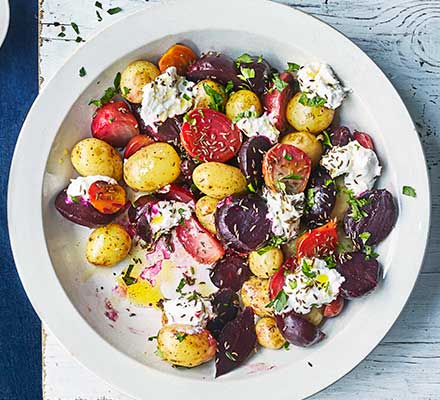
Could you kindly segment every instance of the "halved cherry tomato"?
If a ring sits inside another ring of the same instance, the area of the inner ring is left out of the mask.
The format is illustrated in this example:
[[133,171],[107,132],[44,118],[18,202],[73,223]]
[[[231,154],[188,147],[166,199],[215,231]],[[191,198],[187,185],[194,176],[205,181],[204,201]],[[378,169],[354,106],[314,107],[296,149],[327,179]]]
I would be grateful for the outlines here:
[[127,159],[135,153],[142,148],[154,143],[153,139],[146,135],[137,135],[132,138],[131,138],[126,147],[124,153],[124,158]]
[[104,181],[96,181],[90,186],[88,191],[90,202],[95,209],[104,214],[113,214],[120,210],[126,203],[126,193],[123,187],[117,184],[111,184]]
[[236,155],[240,148],[242,143],[242,136],[240,130],[232,123],[230,119],[220,112],[210,109],[196,109],[188,114],[182,126],[181,135],[181,141],[183,146],[191,156],[201,161],[206,162],[214,161],[219,162],[226,162]]
[[198,262],[205,264],[210,264],[222,258],[225,253],[224,249],[218,240],[206,230],[202,226],[193,216],[182,223],[182,224],[176,227],[176,234],[178,239],[186,251]]
[[270,298],[272,299],[276,297],[281,289],[285,286],[285,276],[288,271],[293,271],[296,267],[294,258],[288,258],[282,266],[271,278],[269,286],[269,290]]
[[368,134],[361,132],[356,131],[353,134],[354,139],[358,141],[363,147],[369,149],[374,150],[374,146],[373,142],[371,138]]
[[338,316],[341,312],[344,306],[344,298],[340,296],[338,296],[335,300],[328,304],[324,307],[324,317],[330,318]]
[[175,44],[166,51],[162,56],[159,61],[158,65],[161,73],[165,72],[166,69],[172,66],[176,67],[178,75],[186,75],[189,65],[193,63],[197,58],[195,54],[192,49],[186,46],[179,44]]
[[296,248],[297,260],[306,257],[311,258],[317,256],[324,256],[329,255],[336,249],[338,242],[338,236],[336,222],[333,220],[322,226],[307,232],[300,237],[297,242],[297,250]]
[[285,191],[292,194],[303,192],[305,190],[311,171],[311,160],[305,152],[294,146],[289,144],[277,144],[268,151],[265,156],[263,162],[263,172],[265,183],[271,190],[278,191]]

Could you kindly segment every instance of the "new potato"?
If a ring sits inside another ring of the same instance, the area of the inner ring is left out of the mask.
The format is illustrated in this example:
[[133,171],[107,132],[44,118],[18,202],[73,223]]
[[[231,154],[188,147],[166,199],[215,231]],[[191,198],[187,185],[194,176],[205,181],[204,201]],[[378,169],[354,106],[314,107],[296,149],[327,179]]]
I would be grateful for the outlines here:
[[194,108],[212,108],[213,101],[213,97],[208,94],[206,89],[206,85],[216,92],[223,100],[221,104],[221,108],[224,107],[227,99],[224,89],[221,85],[211,80],[206,79],[199,82],[195,85],[193,89],[194,103]]
[[94,230],[89,237],[86,247],[86,257],[89,262],[95,265],[102,266],[111,266],[123,260],[129,253],[131,246],[131,238],[122,226],[113,223],[102,227],[100,227]]
[[271,349],[280,349],[286,342],[279,329],[276,322],[275,318],[271,317],[263,317],[257,321],[255,328],[258,342],[263,347]]
[[163,326],[159,332],[157,338],[157,343],[159,351],[164,360],[172,364],[184,367],[195,367],[210,360],[215,356],[216,350],[216,341],[207,329],[201,329],[194,332],[194,327],[186,325],[174,324]]
[[201,192],[213,198],[220,200],[234,194],[237,194],[245,191],[247,187],[246,179],[238,168],[226,164],[215,162],[209,162],[198,165],[193,172],[193,182]]
[[273,315],[273,309],[269,307],[265,307],[270,303],[269,290],[269,280],[256,277],[252,277],[247,281],[243,284],[241,291],[241,296],[244,307],[251,307],[254,311],[255,314],[261,317],[269,316]]
[[93,138],[88,138],[82,140],[75,145],[71,153],[71,162],[78,173],[83,176],[89,176],[98,175],[107,176],[119,181],[122,177],[123,162],[118,152],[109,144],[99,139]]
[[290,125],[291,125],[298,131],[307,131],[311,133],[318,133],[326,129],[331,123],[333,119],[335,111],[331,109],[322,106],[312,107],[307,106],[300,103],[299,100],[302,94],[300,91],[288,102],[286,113],[286,117]]
[[180,157],[174,148],[170,144],[158,142],[147,146],[141,149],[128,158],[124,166],[124,178],[127,185],[133,189],[146,192],[152,192],[161,188],[171,183],[177,179],[180,173]]
[[262,106],[260,101],[257,95],[253,92],[249,90],[239,90],[231,95],[226,105],[226,115],[232,120],[240,116],[240,114],[251,111],[255,111],[258,118],[262,113]]
[[262,254],[258,254],[258,251],[252,251],[249,255],[248,259],[251,272],[255,275],[260,278],[269,278],[276,273],[283,263],[283,253],[281,249],[276,247],[273,247]]
[[204,196],[199,199],[196,204],[195,211],[197,217],[202,226],[206,228],[210,233],[216,234],[217,232],[215,224],[215,213],[217,205],[219,200],[208,196]]
[[124,97],[132,103],[141,103],[143,96],[143,88],[157,77],[160,73],[159,69],[153,64],[147,61],[135,61],[127,66],[121,75],[120,87]]
[[289,133],[281,138],[281,143],[286,144],[290,144],[298,148],[303,151],[308,155],[312,162],[312,166],[317,166],[321,158],[323,150],[323,147],[321,143],[316,137],[316,136],[308,132],[305,131],[301,132],[295,132]]

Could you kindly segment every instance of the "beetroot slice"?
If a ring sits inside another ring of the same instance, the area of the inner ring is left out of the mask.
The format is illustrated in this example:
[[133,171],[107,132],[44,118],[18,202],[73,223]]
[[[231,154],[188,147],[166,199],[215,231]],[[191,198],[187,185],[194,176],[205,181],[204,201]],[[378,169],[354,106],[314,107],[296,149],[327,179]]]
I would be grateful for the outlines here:
[[231,289],[221,289],[213,295],[211,302],[216,317],[208,321],[207,328],[213,335],[217,340],[226,323],[235,319],[240,309],[239,298],[236,292]]
[[269,239],[271,228],[271,223],[266,217],[268,211],[265,201],[258,195],[254,193],[240,195],[227,198],[216,210],[215,221],[218,234],[224,245],[239,253],[248,253],[258,248]]
[[252,275],[245,259],[237,254],[231,253],[227,253],[223,258],[216,262],[210,274],[211,282],[217,287],[221,289],[225,288],[229,288],[236,292],[241,289],[244,282],[249,279]]
[[60,214],[65,218],[74,223],[91,228],[95,228],[100,226],[109,224],[118,214],[103,214],[98,211],[89,203],[80,200],[76,202],[70,201],[66,192],[66,188],[57,195],[55,202],[55,207]]
[[373,258],[369,258],[363,253],[357,252],[356,252],[342,254],[337,261],[336,270],[345,278],[345,282],[341,286],[341,294],[343,298],[350,299],[357,298],[366,295],[375,289],[379,282],[381,269],[377,260]]
[[227,324],[224,328],[219,337],[216,358],[216,378],[240,366],[245,361],[255,348],[257,340],[256,336],[254,318],[254,314],[251,308],[247,307],[237,318]]
[[323,339],[325,335],[320,329],[299,315],[292,311],[286,314],[276,316],[277,325],[282,335],[289,343],[302,347],[309,347]]

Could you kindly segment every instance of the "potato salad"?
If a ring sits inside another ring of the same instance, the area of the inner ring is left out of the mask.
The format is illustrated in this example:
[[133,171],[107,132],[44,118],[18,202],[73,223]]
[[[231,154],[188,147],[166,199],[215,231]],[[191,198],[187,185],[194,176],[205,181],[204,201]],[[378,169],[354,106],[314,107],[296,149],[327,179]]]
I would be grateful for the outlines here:
[[[309,347],[326,339],[326,320],[340,315],[347,303],[370,293],[380,284],[382,273],[375,246],[387,238],[397,219],[396,203],[390,191],[376,187],[383,168],[370,134],[337,124],[336,117],[351,93],[328,63],[313,61],[302,65],[286,60],[285,68],[277,69],[263,56],[246,53],[234,56],[211,51],[200,54],[185,45],[175,44],[158,59],[134,61],[119,73],[101,98],[89,101],[93,111],[89,137],[80,140],[71,150],[71,162],[77,174],[55,198],[55,208],[67,220],[91,229],[85,248],[85,257],[88,263],[104,268],[117,277],[119,291],[133,302],[143,294],[149,298],[142,306],[157,308],[162,328],[151,338],[157,342],[157,356],[172,365],[192,368],[215,359],[216,377],[229,372],[243,364],[259,347],[282,351],[290,346]],[[169,262],[179,250],[194,264],[187,267]],[[166,274],[178,277],[176,285],[166,291],[162,287]],[[215,289],[206,291],[207,282]],[[155,253],[156,259],[145,268]]]

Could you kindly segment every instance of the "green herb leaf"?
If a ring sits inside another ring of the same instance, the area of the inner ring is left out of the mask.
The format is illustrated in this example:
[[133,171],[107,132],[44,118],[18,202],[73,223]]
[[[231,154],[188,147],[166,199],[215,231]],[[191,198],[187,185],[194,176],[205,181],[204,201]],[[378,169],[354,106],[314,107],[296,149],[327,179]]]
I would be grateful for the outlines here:
[[178,293],[182,293],[182,290],[186,284],[186,282],[184,278],[182,278],[179,283],[176,289],[177,294]]
[[263,57],[264,56],[260,55],[257,60],[257,63],[262,63],[263,61]]
[[241,63],[251,63],[253,62],[253,58],[248,54],[246,53],[242,54],[242,55],[235,59],[235,63],[237,64],[238,67]]
[[283,347],[287,352],[289,350],[289,346],[290,346],[289,342],[286,341],[283,346]]
[[366,259],[376,258],[380,255],[379,254],[375,252],[372,246],[368,245],[364,245],[364,251],[366,255]]
[[242,81],[247,81],[251,79],[255,78],[255,71],[253,68],[249,68],[241,67],[240,68],[241,75],[238,75],[239,79],[244,80]]
[[281,179],[284,180],[292,179],[295,180],[299,180],[303,179],[303,176],[295,174],[289,174],[285,176]]
[[77,36],[75,40],[77,43],[84,42],[86,41],[82,38],[83,37]]
[[287,242],[287,238],[282,237],[273,235],[267,243],[267,245],[257,250],[258,255],[262,255],[269,251],[275,247],[279,247],[283,244]]
[[234,84],[232,80],[229,80],[226,85],[224,91],[225,89],[225,94],[228,95],[232,92],[234,88]]
[[273,85],[269,92],[270,93],[276,90],[281,93],[288,85],[288,83],[284,81],[280,78],[279,73],[274,73],[273,76],[273,80],[272,78]]
[[183,342],[188,335],[187,333],[181,334],[180,332],[176,332],[175,335],[175,336],[179,342]]
[[152,341],[157,339],[158,336],[157,335],[155,336],[150,336],[148,339],[148,341]]
[[136,283],[137,281],[137,279],[133,277],[130,276],[131,273],[134,267],[134,265],[132,264],[130,264],[127,269],[125,273],[122,278],[124,282],[127,286],[129,286]]
[[288,62],[288,68],[284,71],[287,72],[294,72],[298,71],[301,67],[299,64]]
[[416,198],[417,196],[416,190],[413,187],[409,186],[403,186],[402,191],[403,194],[410,197]]
[[335,257],[332,253],[332,255],[324,256],[323,258],[327,265],[327,267],[331,269],[336,267],[337,264],[336,263]]
[[210,102],[209,107],[214,110],[222,112],[222,111],[224,107],[224,99],[222,95],[212,88],[209,84],[205,83],[204,83],[203,87],[205,91],[205,92],[210,98]]
[[308,210],[312,209],[315,203],[315,190],[314,192],[313,188],[308,188],[307,192],[306,193],[306,199],[305,197],[306,202],[306,206],[307,210]]
[[248,110],[249,111],[245,111],[238,114],[233,120],[234,123],[237,123],[240,119],[245,118],[257,118],[257,114],[256,111],[252,111]]
[[286,153],[285,155],[284,153],[284,158],[289,161],[291,161],[293,158],[290,154]]
[[61,32],[56,36],[60,37],[64,37],[67,35],[63,32]]
[[79,76],[82,77],[86,76],[87,73],[84,67],[80,67],[82,68],[79,70]]
[[295,280],[291,280],[290,282],[289,280],[289,284],[288,282],[290,288],[293,290],[295,290],[297,287],[297,281]]
[[371,236],[371,233],[369,232],[364,232],[360,234],[359,235],[359,236],[364,244],[366,244],[366,243]]
[[96,11],[96,15],[99,23],[100,22],[103,20],[103,19],[99,11],[97,9]]
[[328,179],[324,181],[324,186],[326,187],[330,186],[330,185],[335,183],[333,179]]
[[324,130],[322,133],[322,139],[321,139],[323,144],[328,147],[333,147],[332,143],[331,142],[330,136],[328,132],[329,131]]
[[71,196],[70,199],[75,203],[79,203],[80,201],[78,196]]
[[249,183],[247,186],[250,192],[255,193],[256,191],[252,183]]
[[95,2],[95,7],[102,9],[102,3],[98,1]]
[[188,123],[192,126],[195,126],[196,125],[196,121],[195,118],[192,118],[188,115],[190,114],[185,114],[183,118],[184,121]]
[[370,203],[371,202],[366,199],[360,198],[356,198],[351,190],[347,189],[346,188],[345,192],[348,196],[347,202],[351,207],[351,212],[349,216],[353,218],[356,222],[360,221],[363,218],[368,216],[368,215],[362,208]]
[[304,258],[303,261],[301,268],[303,273],[307,278],[312,279],[316,277],[316,275],[315,273],[311,271],[311,269],[313,265],[310,265]]
[[121,73],[119,72],[117,72],[116,76],[115,74],[114,83],[114,89],[118,92],[120,92]]
[[264,307],[269,308],[274,307],[272,308],[276,311],[275,312],[279,313],[284,310],[286,306],[288,301],[288,297],[286,293],[285,293],[283,289],[281,289],[273,300]]
[[286,190],[286,184],[280,180],[276,182],[276,185],[279,190],[283,192],[287,191]]
[[71,22],[71,25],[76,34],[79,35],[80,33],[79,27],[78,26],[75,22]]
[[122,91],[122,95],[125,97],[130,93],[131,89],[128,88],[124,86]]
[[111,8],[107,10],[107,13],[111,15],[117,14],[118,13],[122,11],[122,8],[118,7],[113,7],[115,8]]
[[303,105],[307,106],[312,107],[324,106],[327,102],[326,99],[319,96],[315,96],[312,98],[308,98],[307,93],[303,92],[299,98],[299,102]]

